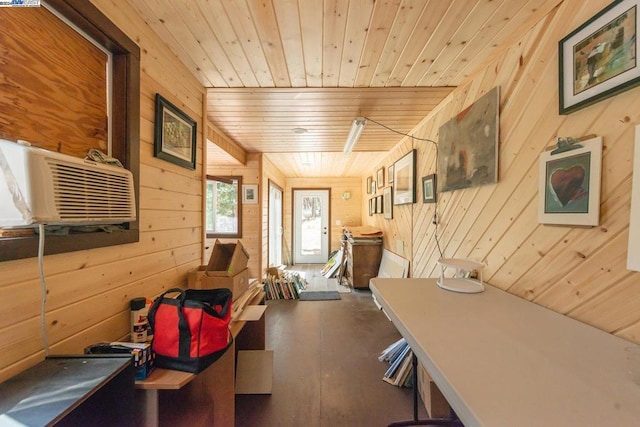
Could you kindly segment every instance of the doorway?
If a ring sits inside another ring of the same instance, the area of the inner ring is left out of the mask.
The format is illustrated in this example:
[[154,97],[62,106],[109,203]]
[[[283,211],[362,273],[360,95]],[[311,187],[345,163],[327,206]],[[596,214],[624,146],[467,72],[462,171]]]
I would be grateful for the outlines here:
[[283,190],[272,182],[269,181],[268,216],[269,227],[268,240],[268,266],[278,266],[282,265],[282,250],[283,228]]
[[328,257],[330,240],[329,229],[329,207],[330,189],[315,189],[313,190],[293,190],[294,205],[293,210],[293,228],[294,232],[293,259],[294,264],[303,264],[326,263]]

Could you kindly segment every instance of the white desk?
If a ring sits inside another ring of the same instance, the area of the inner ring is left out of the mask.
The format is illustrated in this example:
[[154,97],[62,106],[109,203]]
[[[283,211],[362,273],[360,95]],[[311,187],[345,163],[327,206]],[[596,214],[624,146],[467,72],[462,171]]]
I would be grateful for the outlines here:
[[378,302],[404,337],[465,426],[520,426],[640,426],[640,386],[633,383],[626,372],[624,348],[632,343],[487,285],[486,292],[475,294],[461,294],[438,288],[435,279],[371,279],[371,289]]

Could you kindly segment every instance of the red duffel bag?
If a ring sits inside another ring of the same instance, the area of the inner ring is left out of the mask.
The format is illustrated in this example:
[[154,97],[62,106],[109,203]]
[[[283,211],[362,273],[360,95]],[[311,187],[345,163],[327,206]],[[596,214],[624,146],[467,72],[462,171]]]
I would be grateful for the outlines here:
[[[195,373],[202,371],[223,355],[232,343],[232,336],[229,329],[232,307],[232,292],[225,288],[202,290],[173,288],[156,298],[148,314],[149,323],[153,332],[152,348],[155,353],[155,365],[159,367]],[[168,295],[176,292],[177,297],[168,297]]]

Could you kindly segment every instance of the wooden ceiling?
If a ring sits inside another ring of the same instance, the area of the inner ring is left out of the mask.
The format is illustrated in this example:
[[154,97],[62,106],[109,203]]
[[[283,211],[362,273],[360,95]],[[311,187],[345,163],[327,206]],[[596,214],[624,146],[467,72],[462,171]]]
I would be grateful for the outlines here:
[[[357,116],[368,117],[401,133],[408,133],[445,97],[472,72],[499,52],[511,39],[532,26],[562,0],[160,0],[137,0],[130,3],[207,89],[208,120],[248,152],[278,153],[272,157],[287,176],[318,176],[300,165],[300,153],[314,153],[313,157],[339,162],[344,161],[342,150],[351,122]],[[354,151],[381,155],[395,145],[401,136],[369,121]],[[352,164],[349,175],[363,175],[371,165]],[[295,128],[304,128],[306,133],[294,133]]]

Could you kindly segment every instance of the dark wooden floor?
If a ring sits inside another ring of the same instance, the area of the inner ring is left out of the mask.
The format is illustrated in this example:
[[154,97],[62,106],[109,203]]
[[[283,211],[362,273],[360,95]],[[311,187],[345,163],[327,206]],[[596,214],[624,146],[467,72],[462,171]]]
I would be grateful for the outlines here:
[[[388,364],[378,361],[377,357],[382,350],[400,337],[394,326],[374,304],[369,291],[356,291],[341,294],[342,300],[316,301],[269,301],[266,313],[266,347],[274,351],[273,391],[271,395],[237,395],[236,400],[236,427],[300,426],[311,427],[326,427],[385,426],[390,422],[411,419],[413,412],[411,389],[399,388],[381,381]],[[420,416],[426,416],[421,404]]]

